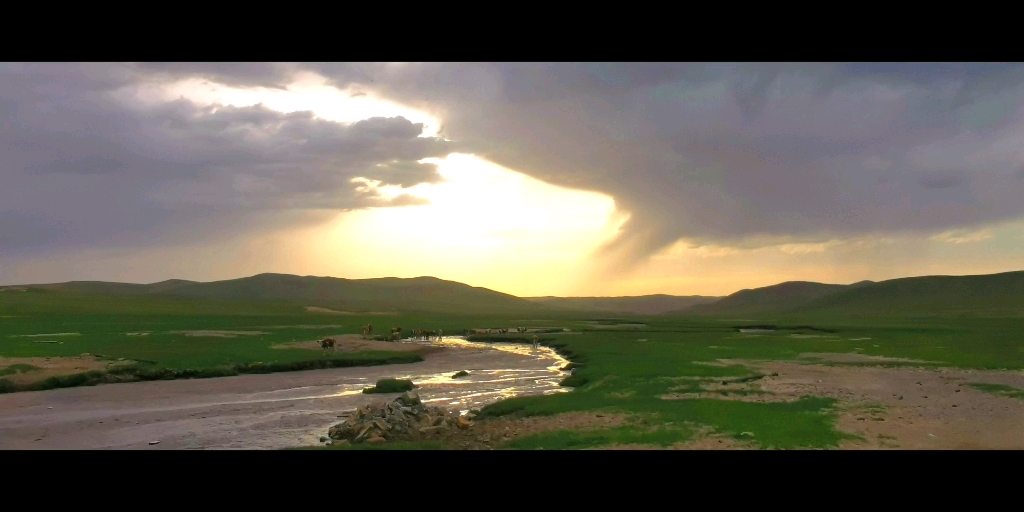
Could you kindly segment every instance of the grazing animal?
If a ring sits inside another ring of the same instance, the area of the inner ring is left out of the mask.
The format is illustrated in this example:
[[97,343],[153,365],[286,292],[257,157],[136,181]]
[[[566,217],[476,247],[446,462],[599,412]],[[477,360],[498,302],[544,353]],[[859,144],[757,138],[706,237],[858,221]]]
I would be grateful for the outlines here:
[[368,324],[362,328],[363,336],[366,337],[372,335],[373,328],[371,324]]
[[335,346],[336,340],[332,338],[327,338],[320,341],[319,343],[326,356],[327,349],[334,351],[336,351]]
[[420,334],[425,340],[429,340],[431,336],[434,336],[438,334],[434,331],[432,330],[422,330],[421,329]]
[[400,333],[398,332],[394,332],[391,336],[392,341],[399,341],[401,337]]

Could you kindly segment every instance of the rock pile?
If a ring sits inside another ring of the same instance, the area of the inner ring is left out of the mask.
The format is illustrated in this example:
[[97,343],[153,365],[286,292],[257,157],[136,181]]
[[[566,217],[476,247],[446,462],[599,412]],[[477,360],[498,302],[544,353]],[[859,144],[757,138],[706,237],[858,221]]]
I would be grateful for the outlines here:
[[328,429],[328,439],[321,439],[326,442],[377,443],[400,439],[420,439],[452,428],[467,429],[472,426],[472,414],[461,416],[444,408],[425,406],[415,391],[407,391],[393,401],[373,406],[361,406],[345,421]]

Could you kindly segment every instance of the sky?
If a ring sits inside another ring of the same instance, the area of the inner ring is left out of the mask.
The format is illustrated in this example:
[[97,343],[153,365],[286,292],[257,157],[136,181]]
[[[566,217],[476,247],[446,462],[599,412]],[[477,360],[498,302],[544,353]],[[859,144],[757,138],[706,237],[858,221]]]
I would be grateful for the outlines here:
[[220,280],[271,272],[351,278],[433,276],[522,296],[716,295],[792,280],[844,283],[923,275],[983,274],[1024,269],[1024,66],[1019,64],[679,63],[0,63],[0,285],[89,280],[149,283],[167,279]]

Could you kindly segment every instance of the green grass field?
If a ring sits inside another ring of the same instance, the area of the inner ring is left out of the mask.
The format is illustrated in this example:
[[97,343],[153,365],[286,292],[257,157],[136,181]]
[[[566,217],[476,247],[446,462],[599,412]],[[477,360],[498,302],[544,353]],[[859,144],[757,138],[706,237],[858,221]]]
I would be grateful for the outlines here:
[[[802,318],[800,323],[836,332],[829,333],[808,329],[778,330],[774,333],[740,334],[733,326],[765,322],[685,318],[648,320],[644,331],[590,331],[580,335],[566,335],[549,344],[578,355],[579,367],[574,378],[579,385],[573,394],[508,399],[483,408],[485,417],[510,414],[547,415],[572,411],[594,411],[635,414],[636,422],[622,427],[595,432],[559,431],[512,441],[512,448],[582,448],[613,444],[649,444],[667,446],[689,440],[701,426],[765,448],[829,448],[848,436],[834,429],[834,403],[828,399],[810,396],[790,403],[760,403],[711,399],[663,400],[660,395],[701,390],[704,383],[759,377],[745,366],[712,366],[707,364],[722,359],[789,360],[805,353],[849,353],[930,361],[926,364],[893,363],[899,365],[1019,370],[1024,368],[1024,333],[1015,319],[922,319],[891,321],[881,326],[823,318]],[[1019,396],[1015,390],[985,390],[1005,395]]]
[[[63,291],[0,292],[0,357],[77,356],[84,353],[135,360],[161,378],[217,375],[217,371],[268,371],[297,369],[325,358],[319,351],[271,349],[273,344],[358,332],[363,324],[372,322],[380,333],[391,327],[441,329],[450,334],[470,328],[523,326],[548,329],[541,342],[557,349],[572,361],[577,373],[562,384],[575,387],[572,393],[504,400],[483,408],[482,416],[547,415],[573,411],[624,413],[632,418],[625,426],[595,431],[557,431],[517,439],[508,447],[524,449],[559,449],[631,444],[667,446],[692,439],[699,429],[711,430],[763,448],[830,448],[850,436],[835,429],[835,402],[821,397],[805,397],[795,402],[751,402],[711,399],[662,400],[663,394],[702,390],[707,383],[759,377],[752,369],[741,365],[713,366],[720,359],[791,360],[805,353],[851,353],[928,361],[923,365],[981,369],[1024,370],[1024,335],[1017,313],[1003,317],[902,315],[769,315],[739,318],[642,316],[599,313],[560,313],[472,316],[452,312],[384,317],[311,314],[296,304],[100,294]],[[379,358],[396,355],[364,353],[327,358],[351,359],[338,365],[387,363]],[[257,333],[232,337],[188,336],[179,331],[243,331]],[[737,326],[777,325],[772,333],[739,333]],[[8,376],[33,369],[14,365],[0,369],[0,384]],[[476,337],[480,340],[530,342],[522,335]],[[1016,391],[991,388],[986,391],[1019,397]],[[105,382],[95,375],[78,384]]]

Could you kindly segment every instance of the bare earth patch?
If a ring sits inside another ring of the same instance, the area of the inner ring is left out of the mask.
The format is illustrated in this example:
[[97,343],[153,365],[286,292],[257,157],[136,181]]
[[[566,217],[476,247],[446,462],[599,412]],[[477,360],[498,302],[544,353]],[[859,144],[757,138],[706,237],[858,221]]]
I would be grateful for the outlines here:
[[[365,351],[415,352],[421,354],[434,353],[445,349],[444,347],[426,346],[419,344],[398,341],[392,342],[363,339],[361,335],[350,334],[339,336],[329,336],[336,340],[335,351],[345,353]],[[319,344],[319,340],[309,341],[295,342],[272,345],[272,349],[303,349],[324,351]]]
[[394,312],[355,312],[339,311],[321,307],[311,306],[305,306],[306,312],[315,313],[343,315],[389,315],[387,316],[398,315]]
[[[745,364],[765,374],[764,378],[746,383],[704,384],[707,393],[666,395],[666,399],[693,398],[702,395],[725,399],[754,400],[796,400],[803,396],[823,396],[837,399],[837,429],[860,436],[862,440],[843,441],[840,449],[1024,449],[1024,401],[990,394],[972,388],[968,383],[994,383],[1024,389],[1024,373],[1019,372],[885,367],[877,366],[828,366],[797,361],[732,361],[722,362]],[[906,361],[852,354],[828,354],[821,359],[832,362],[876,362]],[[721,391],[744,389],[770,393],[766,395],[720,395]]]
[[181,334],[192,337],[216,337],[233,338],[237,336],[253,336],[257,335],[270,334],[262,331],[232,331],[210,330],[195,330],[191,331],[171,331],[172,333]]
[[61,375],[67,375],[89,371],[106,370],[114,366],[130,363],[130,361],[104,361],[91,356],[76,356],[72,357],[53,357],[49,358],[41,357],[8,358],[0,357],[0,370],[16,364],[32,366],[36,369],[2,377],[18,385],[27,384],[43,380],[50,377]]
[[548,416],[519,418],[520,417],[506,417],[490,418],[473,422],[473,426],[465,430],[452,429],[425,436],[424,439],[436,440],[449,447],[461,449],[495,449],[517,438],[553,431],[562,430],[578,431],[604,429],[619,426],[625,423],[627,416],[619,414],[576,412]]
[[810,359],[824,362],[845,363],[885,363],[889,362],[896,363],[943,363],[939,361],[928,361],[915,359],[899,358],[893,358],[881,356],[873,356],[855,353],[804,353],[799,356],[800,359]]

